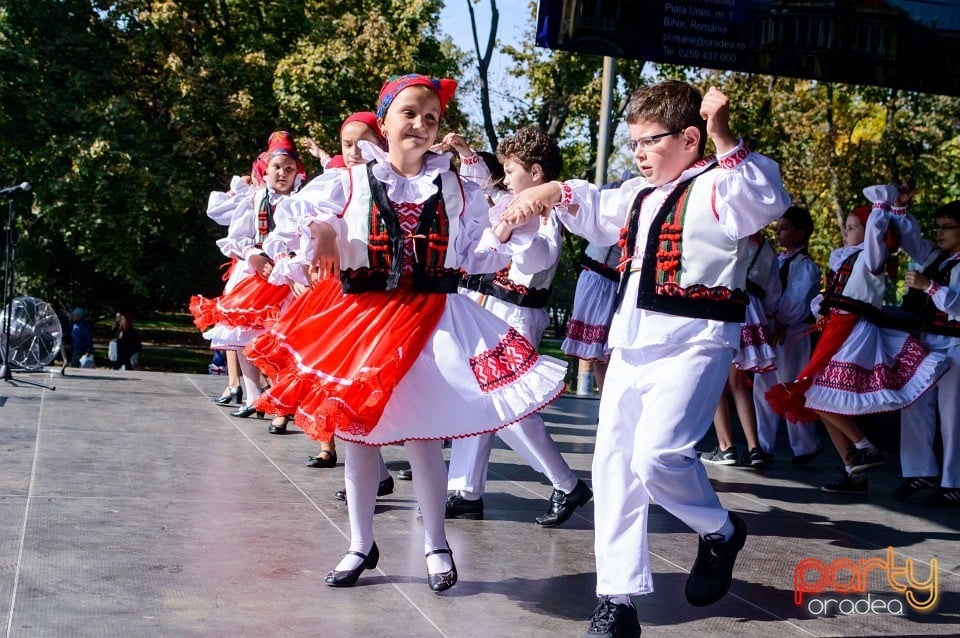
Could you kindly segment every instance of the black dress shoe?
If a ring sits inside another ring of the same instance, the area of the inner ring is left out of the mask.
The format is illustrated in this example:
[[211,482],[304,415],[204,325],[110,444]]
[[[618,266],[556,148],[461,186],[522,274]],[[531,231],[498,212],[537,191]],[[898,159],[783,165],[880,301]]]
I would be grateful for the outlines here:
[[482,520],[484,515],[483,512],[484,506],[482,498],[475,500],[468,500],[458,493],[456,493],[447,498],[445,509],[445,519],[459,519]]
[[246,418],[256,414],[257,418],[264,419],[264,412],[258,411],[255,407],[251,405],[247,405],[234,412],[229,413],[231,416],[239,418]]
[[[395,485],[392,476],[379,482],[377,494],[378,497],[388,495],[393,493]],[[334,497],[338,500],[346,502],[346,488],[336,491]]]
[[367,569],[373,569],[377,566],[379,558],[379,551],[375,542],[367,555],[351,550],[346,553],[360,557],[363,561],[359,566],[353,569],[340,571],[332,570],[325,577],[325,582],[328,586],[335,587],[346,587],[353,586],[357,581],[362,572]]
[[287,425],[291,417],[285,416],[281,418],[283,418],[284,419],[282,424],[271,424],[268,428],[268,433],[272,434],[281,435],[288,434]]
[[561,524],[570,518],[576,508],[585,504],[591,500],[593,493],[583,481],[578,479],[575,488],[568,494],[554,488],[550,501],[550,506],[546,513],[534,519],[537,524],[544,527],[553,527]]
[[444,553],[449,554],[451,559],[451,569],[447,571],[438,573],[430,573],[428,570],[428,583],[431,590],[438,593],[449,589],[457,583],[458,575],[455,563],[453,562],[452,551],[448,548],[441,548],[429,552],[424,555],[427,557],[437,554]]
[[308,461],[306,465],[313,468],[331,468],[336,466],[337,462],[337,455],[335,450],[322,450],[319,454],[322,456],[308,457]]
[[228,389],[229,394],[219,396],[213,400],[217,405],[226,406],[234,402],[238,404],[242,404],[242,398],[243,394],[241,386],[236,386]]

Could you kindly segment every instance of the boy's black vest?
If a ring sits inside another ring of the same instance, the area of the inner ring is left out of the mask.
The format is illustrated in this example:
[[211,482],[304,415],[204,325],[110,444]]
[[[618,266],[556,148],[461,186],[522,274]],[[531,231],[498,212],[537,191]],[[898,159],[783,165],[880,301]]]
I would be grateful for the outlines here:
[[[741,323],[745,320],[748,298],[746,292],[738,288],[731,289],[722,285],[709,287],[701,284],[695,284],[684,288],[677,284],[662,284],[664,277],[674,277],[682,266],[683,234],[681,215],[686,194],[697,177],[717,166],[715,164],[696,176],[678,184],[668,196],[652,220],[639,272],[640,280],[636,307],[643,309],[685,317]],[[647,188],[639,192],[633,202],[627,227],[620,231],[624,239],[625,257],[634,255],[642,201],[655,189]],[[631,271],[628,265],[621,279],[617,294],[617,306],[621,303]]]
[[[937,308],[932,302],[928,294],[921,290],[910,288],[905,295],[901,305],[902,309],[919,317],[921,331],[929,333],[956,337],[960,337],[960,320],[950,320],[947,313]],[[951,258],[946,253],[942,253],[922,271],[924,275],[941,286],[949,286],[951,271],[960,265],[960,258]]]

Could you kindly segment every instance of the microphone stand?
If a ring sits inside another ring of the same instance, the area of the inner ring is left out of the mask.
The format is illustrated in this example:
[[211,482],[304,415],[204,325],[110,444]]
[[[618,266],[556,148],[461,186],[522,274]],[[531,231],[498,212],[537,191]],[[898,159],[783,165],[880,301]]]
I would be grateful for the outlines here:
[[2,339],[0,343],[2,347],[2,364],[0,364],[0,379],[9,383],[21,383],[55,391],[55,387],[40,382],[18,379],[13,379],[11,366],[9,360],[10,338],[10,327],[13,310],[14,279],[16,255],[13,231],[13,209],[14,199],[12,191],[8,195],[8,216],[5,231],[4,279],[3,284],[3,304],[0,308],[6,310],[3,314]]

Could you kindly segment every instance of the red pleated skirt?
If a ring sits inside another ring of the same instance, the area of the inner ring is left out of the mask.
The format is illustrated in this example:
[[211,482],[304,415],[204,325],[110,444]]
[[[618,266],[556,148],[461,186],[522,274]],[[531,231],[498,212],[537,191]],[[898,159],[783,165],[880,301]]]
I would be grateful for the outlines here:
[[273,413],[295,414],[295,423],[314,439],[329,440],[337,429],[349,428],[356,434],[367,434],[376,426],[394,389],[418,357],[444,311],[446,294],[423,294],[405,286],[391,291],[342,294],[339,285],[319,284],[291,305],[272,329],[253,340],[243,352],[273,380],[273,386],[254,404],[260,409]]

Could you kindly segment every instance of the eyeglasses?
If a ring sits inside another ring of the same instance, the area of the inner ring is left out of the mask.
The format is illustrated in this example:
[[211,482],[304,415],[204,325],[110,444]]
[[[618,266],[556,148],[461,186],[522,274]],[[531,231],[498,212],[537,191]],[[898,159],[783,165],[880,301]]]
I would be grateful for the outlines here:
[[666,132],[634,140],[633,138],[626,143],[626,148],[631,152],[635,152],[638,147],[642,148],[644,150],[652,149],[656,144],[659,139],[681,133],[683,130],[675,130]]
[[938,225],[934,227],[936,232],[944,232],[960,228],[960,225]]

